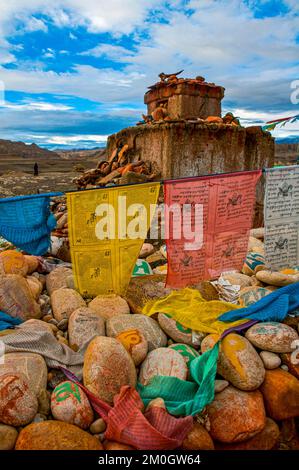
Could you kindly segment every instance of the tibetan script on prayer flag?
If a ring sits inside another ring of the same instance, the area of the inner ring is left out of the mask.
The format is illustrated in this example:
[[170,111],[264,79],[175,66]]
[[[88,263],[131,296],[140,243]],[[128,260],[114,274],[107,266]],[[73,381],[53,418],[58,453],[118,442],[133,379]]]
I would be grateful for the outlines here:
[[[172,287],[183,287],[194,284],[202,280],[213,279],[219,276],[222,272],[241,269],[247,253],[249,234],[253,217],[257,182],[261,175],[261,171],[252,171],[206,177],[199,177],[165,181],[165,226],[169,228],[166,238],[168,261],[167,286]],[[189,225],[189,234],[194,233],[193,239],[187,238],[185,234],[187,225]],[[188,209],[191,213],[191,222],[186,220]],[[179,211],[170,209],[178,206],[182,209]],[[177,234],[179,226],[181,233]]]
[[299,265],[299,164],[294,166],[276,167],[266,170],[266,182],[264,207],[265,221],[265,250],[266,262],[268,266],[275,270],[295,267]]
[[[155,208],[160,188],[160,183],[146,183],[137,185],[98,189],[87,191],[80,191],[67,194],[70,244],[75,282],[76,287],[83,296],[89,296],[93,297],[100,294],[124,294],[128,286],[136,261],[150,225],[152,216],[151,205]],[[133,229],[135,226],[140,229],[135,238]],[[139,236],[141,230],[144,236]],[[132,228],[130,237],[130,227]]]

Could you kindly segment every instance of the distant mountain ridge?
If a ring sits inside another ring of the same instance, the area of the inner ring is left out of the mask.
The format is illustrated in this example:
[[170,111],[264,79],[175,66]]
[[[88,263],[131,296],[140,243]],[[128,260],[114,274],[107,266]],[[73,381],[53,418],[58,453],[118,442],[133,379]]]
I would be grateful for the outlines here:
[[5,156],[10,157],[17,157],[35,159],[44,159],[48,158],[55,159],[60,159],[60,156],[55,152],[40,147],[34,143],[30,144],[26,144],[22,142],[18,142],[7,140],[0,139],[0,158]]

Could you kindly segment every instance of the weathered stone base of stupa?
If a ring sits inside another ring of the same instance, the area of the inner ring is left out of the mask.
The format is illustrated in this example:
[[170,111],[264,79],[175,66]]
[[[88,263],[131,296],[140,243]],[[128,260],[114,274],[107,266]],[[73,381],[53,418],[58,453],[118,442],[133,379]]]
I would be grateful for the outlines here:
[[[270,133],[262,131],[261,127],[245,127],[220,124],[207,124],[200,122],[181,121],[169,122],[164,121],[153,124],[146,124],[124,129],[108,138],[107,149],[107,154],[111,155],[115,148],[125,144],[129,145],[128,157],[132,163],[140,160],[150,162],[154,171],[160,174],[158,179],[187,177],[240,171],[260,169],[274,166],[274,140]],[[258,184],[255,226],[261,226],[263,219],[263,186],[262,181]]]

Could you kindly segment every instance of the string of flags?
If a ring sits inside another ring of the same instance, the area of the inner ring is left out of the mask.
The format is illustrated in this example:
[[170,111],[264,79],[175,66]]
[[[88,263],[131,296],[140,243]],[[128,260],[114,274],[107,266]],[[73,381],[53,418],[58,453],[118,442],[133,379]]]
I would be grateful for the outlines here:
[[299,114],[294,116],[282,118],[274,120],[269,121],[261,128],[265,131],[270,131],[274,130],[279,124],[282,128],[283,127],[288,123],[293,123],[299,120]]

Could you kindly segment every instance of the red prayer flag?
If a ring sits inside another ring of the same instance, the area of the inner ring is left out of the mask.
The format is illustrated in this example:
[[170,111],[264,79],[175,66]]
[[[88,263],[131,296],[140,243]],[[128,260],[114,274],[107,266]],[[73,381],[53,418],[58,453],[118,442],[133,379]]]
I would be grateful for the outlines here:
[[168,262],[168,268],[166,286],[180,288],[197,283],[202,280],[215,279],[224,271],[241,270],[245,258],[247,253],[249,234],[252,224],[256,194],[256,185],[262,173],[261,170],[219,175],[164,181],[165,201],[165,226],[168,231],[165,235],[166,239]]

